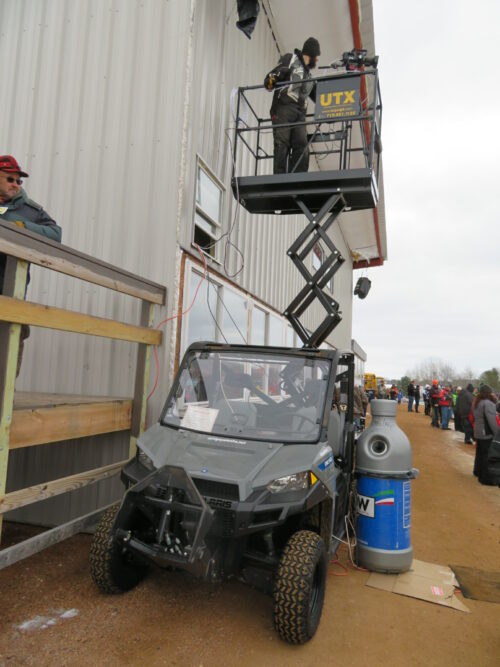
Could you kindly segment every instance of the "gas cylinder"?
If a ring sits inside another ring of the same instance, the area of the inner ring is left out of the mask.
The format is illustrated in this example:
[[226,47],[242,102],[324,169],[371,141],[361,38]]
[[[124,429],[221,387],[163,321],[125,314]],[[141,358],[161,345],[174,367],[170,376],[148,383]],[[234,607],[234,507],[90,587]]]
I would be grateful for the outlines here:
[[356,554],[358,564],[372,571],[388,573],[397,573],[409,570],[413,559],[413,552],[411,544],[411,480],[416,478],[419,470],[412,468],[412,452],[410,443],[404,432],[397,426],[396,419],[397,405],[395,401],[374,399],[370,404],[372,419],[370,425],[357,440],[356,461],[357,483],[357,539]]

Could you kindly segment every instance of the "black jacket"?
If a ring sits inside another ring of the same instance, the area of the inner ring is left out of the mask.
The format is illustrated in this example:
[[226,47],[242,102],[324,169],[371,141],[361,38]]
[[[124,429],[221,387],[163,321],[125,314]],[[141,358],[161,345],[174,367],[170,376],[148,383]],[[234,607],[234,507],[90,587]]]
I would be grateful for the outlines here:
[[293,54],[289,53],[282,56],[277,66],[268,73],[264,81],[264,85],[268,88],[273,77],[276,83],[282,83],[287,81],[296,82],[292,85],[279,87],[274,91],[273,100],[271,108],[271,117],[276,115],[276,109],[278,104],[292,104],[305,111],[308,96],[315,102],[316,96],[316,85],[311,79],[311,75],[309,70],[305,64],[300,50],[295,49]]
[[440,391],[438,386],[432,386],[429,393],[429,396],[431,403],[432,406],[437,407],[439,406],[439,395]]
[[472,408],[473,396],[472,392],[467,388],[461,391],[457,398],[457,405],[456,405],[458,413],[463,420],[468,418]]
[[412,383],[411,382],[408,386],[408,391],[407,389],[408,397],[415,396],[415,385]]

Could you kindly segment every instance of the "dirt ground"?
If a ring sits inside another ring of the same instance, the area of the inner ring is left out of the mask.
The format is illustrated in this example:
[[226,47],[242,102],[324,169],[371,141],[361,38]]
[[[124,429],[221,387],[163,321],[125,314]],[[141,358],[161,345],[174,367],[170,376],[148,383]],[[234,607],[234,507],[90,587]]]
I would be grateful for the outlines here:
[[[333,576],[340,569],[330,565],[327,593],[321,624],[312,642],[300,647],[285,645],[272,630],[272,599],[235,581],[219,586],[204,585],[178,573],[156,571],[136,589],[122,596],[102,596],[90,581],[88,566],[90,536],[80,535],[0,572],[0,665],[186,665],[200,666],[225,665],[304,666],[326,664],[350,667],[377,665],[446,665],[476,667],[500,664],[500,604],[464,600],[471,614],[366,587],[367,573],[350,570],[347,576]],[[415,465],[421,472],[413,487],[412,541],[416,558],[433,563],[466,565],[492,571],[500,571],[500,489],[480,486],[472,474],[473,447],[462,445],[458,433],[433,430],[424,414],[411,414],[401,405],[397,421],[412,441]],[[345,551],[339,557],[346,563]]]

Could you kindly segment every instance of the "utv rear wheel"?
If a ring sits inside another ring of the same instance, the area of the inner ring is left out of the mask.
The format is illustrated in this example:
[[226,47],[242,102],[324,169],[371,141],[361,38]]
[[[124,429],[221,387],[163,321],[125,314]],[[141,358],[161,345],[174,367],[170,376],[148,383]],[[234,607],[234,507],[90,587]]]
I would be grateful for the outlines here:
[[311,531],[302,530],[295,533],[287,543],[282,555],[275,580],[274,599],[274,627],[282,639],[292,644],[303,644],[312,638],[316,631],[320,621],[325,593],[327,570],[327,555],[324,543],[319,535]]
[[92,579],[102,593],[120,593],[129,590],[138,584],[147,573],[148,566],[135,562],[132,558],[123,548],[112,539],[112,529],[115,517],[119,508],[119,504],[109,508],[103,515],[98,525],[91,544],[90,553],[90,571]]

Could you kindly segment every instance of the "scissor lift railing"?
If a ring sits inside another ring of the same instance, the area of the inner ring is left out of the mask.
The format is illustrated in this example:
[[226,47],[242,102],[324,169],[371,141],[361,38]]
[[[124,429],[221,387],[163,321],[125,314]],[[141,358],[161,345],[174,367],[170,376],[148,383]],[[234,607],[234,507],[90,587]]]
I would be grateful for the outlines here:
[[[345,260],[328,233],[343,211],[373,209],[378,204],[378,183],[380,168],[382,108],[377,68],[314,78],[319,92],[322,85],[333,84],[337,89],[354,87],[360,92],[355,113],[352,108],[347,112],[325,120],[317,101],[314,113],[307,113],[304,122],[273,124],[269,117],[260,117],[249,100],[251,95],[268,94],[264,86],[250,86],[239,88],[236,107],[232,186],[234,195],[249,212],[280,215],[303,213],[309,223],[290,247],[287,253],[307,283],[284,312],[305,347],[318,347],[341,321],[340,305],[326,288]],[[307,147],[313,159],[329,159],[328,168],[319,171],[297,172],[294,165],[289,165],[289,173],[272,174],[262,165],[270,165],[274,157],[269,148],[271,134],[274,128],[306,126],[309,130]],[[307,331],[300,318],[316,299],[325,311],[325,318],[312,333]],[[312,274],[306,261],[318,242],[328,250],[319,268]],[[253,158],[252,175],[240,175],[236,173],[241,151],[249,152]]]

